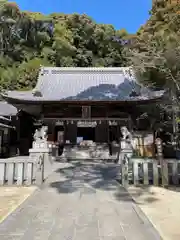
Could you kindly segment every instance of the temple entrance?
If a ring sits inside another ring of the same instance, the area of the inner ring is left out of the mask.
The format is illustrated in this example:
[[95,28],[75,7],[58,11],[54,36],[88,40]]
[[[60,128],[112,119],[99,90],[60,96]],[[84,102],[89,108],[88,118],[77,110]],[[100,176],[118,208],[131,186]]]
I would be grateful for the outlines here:
[[95,128],[93,127],[78,127],[77,130],[77,138],[81,139],[80,138],[82,139],[80,140],[86,140],[84,141],[90,140],[94,142],[95,142]]
[[64,126],[55,126],[55,141],[59,142],[61,144],[65,143],[64,142]]
[[118,125],[114,126],[109,126],[109,141],[111,142],[116,141],[114,142],[119,142],[120,134],[121,136],[120,131],[120,126]]

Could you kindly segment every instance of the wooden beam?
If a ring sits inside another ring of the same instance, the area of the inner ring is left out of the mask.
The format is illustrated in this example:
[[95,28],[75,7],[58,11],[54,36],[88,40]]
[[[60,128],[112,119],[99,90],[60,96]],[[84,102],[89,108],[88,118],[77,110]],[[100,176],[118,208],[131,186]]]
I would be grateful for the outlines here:
[[87,119],[83,118],[85,119],[81,118],[66,118],[50,117],[44,117],[44,120],[55,120],[59,121],[57,120],[62,121],[127,121],[130,119],[128,118],[105,118],[107,117],[101,118],[103,117],[95,118],[85,118]]

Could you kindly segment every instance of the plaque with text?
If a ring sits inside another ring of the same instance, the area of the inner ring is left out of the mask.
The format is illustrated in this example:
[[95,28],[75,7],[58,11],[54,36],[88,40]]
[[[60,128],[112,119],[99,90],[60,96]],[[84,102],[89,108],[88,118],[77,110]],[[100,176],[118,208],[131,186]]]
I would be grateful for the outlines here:
[[82,118],[91,118],[91,106],[82,106]]

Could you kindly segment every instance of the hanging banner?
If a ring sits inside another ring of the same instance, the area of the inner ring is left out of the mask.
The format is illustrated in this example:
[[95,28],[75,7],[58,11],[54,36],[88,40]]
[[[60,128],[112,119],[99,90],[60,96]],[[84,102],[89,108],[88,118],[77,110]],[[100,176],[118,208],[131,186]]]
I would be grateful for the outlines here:
[[63,126],[64,124],[64,122],[63,121],[59,121],[54,124],[57,126]]
[[96,127],[97,126],[97,122],[95,121],[78,121],[77,123],[77,127]]
[[118,124],[118,122],[116,121],[109,121],[109,126],[117,126]]

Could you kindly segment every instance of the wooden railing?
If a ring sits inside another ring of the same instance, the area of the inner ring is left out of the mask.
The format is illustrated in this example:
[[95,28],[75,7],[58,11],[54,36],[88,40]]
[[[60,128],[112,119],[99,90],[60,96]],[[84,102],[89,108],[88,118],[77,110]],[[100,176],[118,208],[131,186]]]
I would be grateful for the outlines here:
[[16,158],[4,159],[0,160],[0,185],[27,185],[31,185],[35,184],[37,185],[41,184],[44,180],[44,156],[43,154],[38,156],[38,159],[29,159],[31,158],[25,159],[19,159],[15,157]]
[[133,159],[133,161],[129,166],[129,174],[128,179],[123,179],[124,177],[123,172],[121,173],[122,179],[122,182],[126,182],[126,185],[131,184],[137,185],[141,184],[146,185],[150,185],[152,184],[157,186],[160,185],[176,185],[180,184],[180,160],[172,159],[174,160],[168,160],[170,159],[163,160],[163,165],[162,167],[156,159]]

